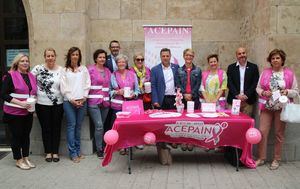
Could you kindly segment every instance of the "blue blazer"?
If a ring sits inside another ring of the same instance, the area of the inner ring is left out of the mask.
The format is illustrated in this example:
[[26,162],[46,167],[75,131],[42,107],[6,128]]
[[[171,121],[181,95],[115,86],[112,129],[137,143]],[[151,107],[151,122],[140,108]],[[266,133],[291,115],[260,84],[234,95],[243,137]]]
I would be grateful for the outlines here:
[[112,55],[108,55],[107,58],[105,65],[105,67],[106,67],[111,71],[109,72],[113,73],[113,66],[112,59]]
[[[166,87],[163,73],[162,62],[151,69],[151,80],[152,104],[155,103],[159,103],[161,106],[164,98],[165,92]],[[171,66],[173,73],[175,88],[176,86],[176,78],[175,80],[177,69],[178,71],[179,66],[175,64],[171,63],[170,67]]]

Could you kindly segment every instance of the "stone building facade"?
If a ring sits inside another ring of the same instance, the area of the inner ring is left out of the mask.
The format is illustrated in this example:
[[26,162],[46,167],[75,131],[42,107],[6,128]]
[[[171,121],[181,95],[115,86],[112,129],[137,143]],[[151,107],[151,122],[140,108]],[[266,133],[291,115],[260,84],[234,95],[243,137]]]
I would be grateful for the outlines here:
[[[257,63],[262,68],[266,66],[266,57],[269,51],[274,48],[282,48],[288,53],[287,64],[294,69],[300,62],[300,56],[298,52],[300,48],[300,27],[299,23],[300,15],[300,1],[294,0],[172,0],[42,0],[23,0],[29,27],[29,44],[31,55],[31,61],[34,65],[43,62],[42,52],[47,47],[54,47],[58,52],[58,63],[64,65],[64,56],[70,46],[79,46],[82,50],[85,64],[92,63],[92,52],[99,47],[107,50],[109,41],[115,39],[121,41],[122,52],[132,58],[133,53],[144,49],[143,24],[193,25],[192,40],[192,45],[196,53],[195,63],[205,69],[206,63],[206,56],[210,53],[219,53],[220,61],[223,68],[234,61],[236,48],[241,45],[247,47],[250,60]],[[299,76],[300,72],[295,69]]]
[[[92,63],[92,52],[98,48],[108,49],[109,41],[115,39],[120,41],[123,53],[131,57],[135,51],[140,51],[144,49],[144,42],[143,25],[151,24],[186,25],[192,25],[193,29],[192,36],[192,46],[196,54],[195,61],[202,69],[206,69],[206,56],[211,53],[219,53],[221,66],[224,69],[235,60],[235,51],[238,46],[247,46],[249,59],[259,65],[260,71],[267,66],[266,57],[272,48],[282,48],[288,55],[286,64],[296,72],[299,80],[300,70],[298,66],[300,62],[300,0],[294,0],[23,0],[28,23],[30,56],[33,65],[43,63],[43,50],[47,47],[54,47],[58,53],[57,62],[64,66],[64,57],[70,46],[77,46],[82,49],[84,64]],[[295,127],[289,127],[287,133],[287,140],[289,159],[300,159],[300,145],[299,134],[295,134],[295,130],[300,131]]]

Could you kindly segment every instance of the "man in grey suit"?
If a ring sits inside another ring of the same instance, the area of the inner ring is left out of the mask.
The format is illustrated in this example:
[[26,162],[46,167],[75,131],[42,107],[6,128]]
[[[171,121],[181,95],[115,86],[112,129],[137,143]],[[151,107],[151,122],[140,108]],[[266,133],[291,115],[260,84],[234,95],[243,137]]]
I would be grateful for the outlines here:
[[163,109],[175,109],[175,105],[176,83],[175,75],[179,67],[178,65],[171,63],[170,62],[171,57],[171,53],[170,49],[166,48],[162,48],[160,52],[161,63],[157,65],[151,69],[151,79],[152,99],[152,103],[154,107],[154,108]]

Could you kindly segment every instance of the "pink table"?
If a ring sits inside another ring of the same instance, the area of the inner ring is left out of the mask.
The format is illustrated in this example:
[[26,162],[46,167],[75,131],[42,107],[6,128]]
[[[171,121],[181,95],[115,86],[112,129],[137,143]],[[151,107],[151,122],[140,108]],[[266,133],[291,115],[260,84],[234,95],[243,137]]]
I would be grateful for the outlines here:
[[112,153],[120,149],[131,147],[144,144],[143,137],[146,132],[153,132],[156,136],[156,142],[179,143],[187,143],[206,148],[213,148],[221,146],[231,146],[237,148],[242,149],[242,154],[240,160],[244,165],[250,168],[255,168],[255,163],[252,157],[252,145],[246,141],[245,134],[248,129],[254,126],[254,120],[245,114],[235,115],[229,115],[229,117],[206,118],[202,117],[198,118],[191,118],[186,116],[184,112],[181,117],[165,118],[150,118],[148,114],[138,115],[133,115],[128,118],[117,118],[114,124],[113,129],[119,133],[119,141],[114,145],[108,145],[105,150],[105,157],[102,163],[103,167],[107,165],[112,161]]

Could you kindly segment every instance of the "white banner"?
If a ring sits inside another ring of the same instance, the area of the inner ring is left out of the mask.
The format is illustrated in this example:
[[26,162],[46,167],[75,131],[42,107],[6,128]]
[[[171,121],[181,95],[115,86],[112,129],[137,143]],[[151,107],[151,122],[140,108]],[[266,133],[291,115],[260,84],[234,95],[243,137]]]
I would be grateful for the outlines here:
[[179,64],[181,67],[184,63],[183,52],[186,48],[191,48],[192,44],[191,45],[192,26],[179,26],[161,25],[157,26],[153,25],[144,25],[145,45],[145,63],[150,69],[161,62],[160,57],[160,50],[163,48],[170,48],[172,56],[170,61],[175,64]]

